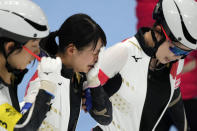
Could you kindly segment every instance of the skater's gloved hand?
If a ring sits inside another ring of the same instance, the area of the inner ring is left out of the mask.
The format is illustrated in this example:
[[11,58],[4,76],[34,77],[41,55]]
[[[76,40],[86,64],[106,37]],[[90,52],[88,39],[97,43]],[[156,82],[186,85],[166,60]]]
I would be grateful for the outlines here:
[[57,87],[56,85],[58,81],[58,77],[61,75],[62,63],[60,58],[58,57],[54,58],[56,59],[49,57],[42,57],[41,61],[38,67],[38,75],[40,80],[41,86],[40,88],[45,90],[46,91],[50,94],[51,92],[52,96],[55,92],[56,87]]
[[100,50],[98,57],[98,61],[97,62],[92,69],[88,72],[86,76],[87,78],[87,88],[94,88],[99,86],[100,84],[100,82],[98,76],[99,70],[100,60],[103,58],[104,48],[103,46]]

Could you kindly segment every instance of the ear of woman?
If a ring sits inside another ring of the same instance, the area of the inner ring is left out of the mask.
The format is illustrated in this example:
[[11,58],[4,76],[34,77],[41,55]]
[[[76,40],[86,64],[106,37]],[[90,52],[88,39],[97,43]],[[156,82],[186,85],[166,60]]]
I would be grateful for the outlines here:
[[77,49],[73,43],[72,43],[68,45],[65,52],[67,55],[71,56],[76,53]]
[[14,42],[7,42],[5,45],[5,53],[8,54],[10,53],[10,50],[11,52],[15,44]]

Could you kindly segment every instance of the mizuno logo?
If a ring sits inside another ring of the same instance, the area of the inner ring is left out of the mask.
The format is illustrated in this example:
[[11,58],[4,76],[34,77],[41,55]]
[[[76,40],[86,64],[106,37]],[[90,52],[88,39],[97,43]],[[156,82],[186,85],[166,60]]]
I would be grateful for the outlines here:
[[62,85],[62,83],[58,83],[58,85]]
[[48,75],[53,72],[43,72],[44,74]]
[[139,59],[143,59],[141,58],[142,57],[138,58],[134,56],[132,56],[135,60],[135,62],[138,62]]
[[181,23],[183,31],[183,33],[186,39],[190,42],[194,44],[196,44],[197,42],[197,40],[191,36],[191,35],[187,29],[182,17],[180,10],[177,5],[175,1],[174,2],[175,4],[179,13],[180,19],[181,19]]

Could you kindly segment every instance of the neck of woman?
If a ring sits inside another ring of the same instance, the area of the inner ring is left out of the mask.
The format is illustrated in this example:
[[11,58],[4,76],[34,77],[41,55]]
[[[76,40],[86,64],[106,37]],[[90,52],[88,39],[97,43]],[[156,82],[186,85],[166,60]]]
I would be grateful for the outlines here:
[[60,53],[58,53],[57,52],[56,57],[60,57],[61,60],[63,65],[67,68],[70,69],[72,68],[72,65],[69,63],[73,63],[71,62],[71,58],[70,58],[64,54]]

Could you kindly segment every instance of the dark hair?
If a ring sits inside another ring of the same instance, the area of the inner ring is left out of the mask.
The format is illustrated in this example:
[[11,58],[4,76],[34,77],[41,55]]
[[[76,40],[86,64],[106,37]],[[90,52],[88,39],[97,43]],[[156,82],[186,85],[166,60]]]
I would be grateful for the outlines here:
[[2,54],[3,52],[6,57],[5,51],[5,47],[4,46],[9,42],[14,42],[15,43],[11,50],[12,51],[8,53],[12,53],[15,49],[20,49],[21,50],[22,49],[22,45],[18,42],[9,38],[4,37],[0,37],[0,51]]
[[79,13],[81,14],[76,14],[71,16],[63,23],[58,31],[50,33],[50,34],[47,39],[46,38],[44,42],[41,42],[41,47],[43,48],[42,44],[43,45],[45,45],[44,48],[48,53],[52,53],[54,56],[54,53],[57,53],[57,45],[55,40],[55,36],[59,38],[59,44],[58,51],[60,52],[64,52],[67,46],[71,43],[73,43],[76,47],[79,50],[83,50],[83,48],[89,46],[92,41],[94,45],[93,47],[95,48],[97,44],[99,38],[101,38],[102,42],[105,47],[106,43],[106,37],[104,32],[100,26],[89,16],[85,14],[83,14]]
[[3,53],[4,53],[4,47],[5,43],[6,43],[10,40],[8,40],[4,38],[0,38],[0,52]]

